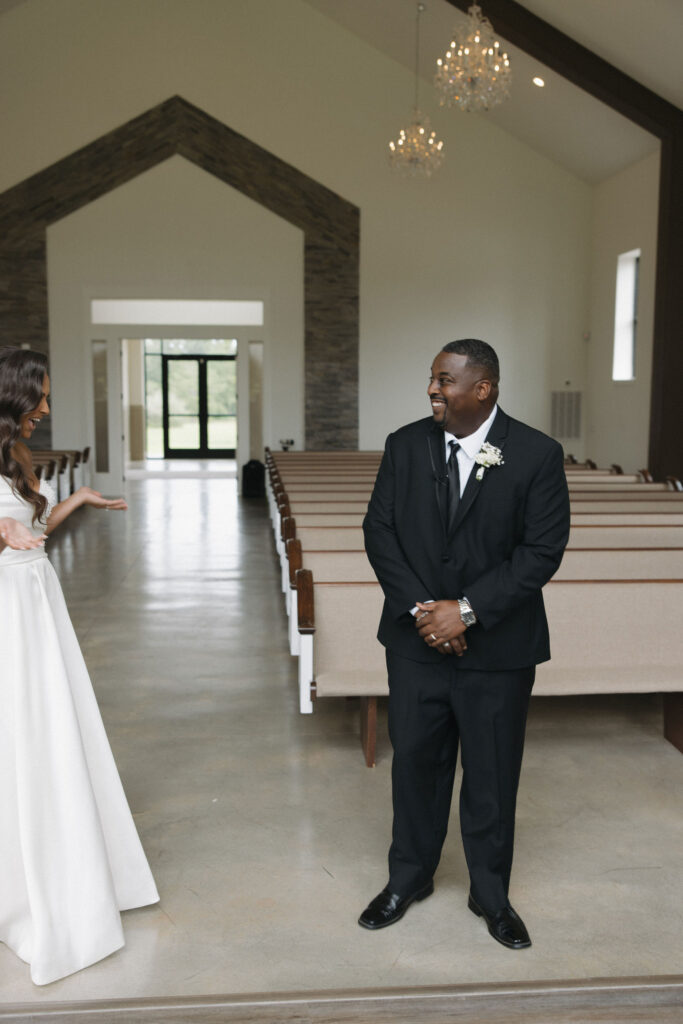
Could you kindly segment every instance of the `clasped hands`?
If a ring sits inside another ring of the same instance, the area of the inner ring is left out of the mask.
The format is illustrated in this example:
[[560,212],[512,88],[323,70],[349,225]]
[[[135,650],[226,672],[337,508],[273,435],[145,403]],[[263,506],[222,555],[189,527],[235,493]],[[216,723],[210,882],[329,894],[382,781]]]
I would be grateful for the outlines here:
[[454,654],[461,656],[468,647],[464,635],[467,628],[463,622],[460,613],[460,607],[457,600],[439,600],[427,603],[415,602],[418,610],[415,616],[415,624],[419,634],[427,645],[446,655]]

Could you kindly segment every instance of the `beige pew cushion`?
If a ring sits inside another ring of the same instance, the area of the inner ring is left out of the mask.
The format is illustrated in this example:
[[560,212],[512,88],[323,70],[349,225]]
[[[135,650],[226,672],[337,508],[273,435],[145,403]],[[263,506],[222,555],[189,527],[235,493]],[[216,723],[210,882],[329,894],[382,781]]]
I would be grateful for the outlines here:
[[560,567],[553,580],[633,580],[683,579],[683,549],[675,550],[654,550],[650,549],[625,551],[613,550],[573,550],[567,549],[565,553]]
[[312,551],[302,550],[302,559],[303,567],[312,571],[315,584],[328,582],[376,582],[376,578],[373,570],[364,551]]
[[[301,526],[297,520],[297,535],[301,542],[303,552],[310,550],[324,551],[329,550],[364,550],[364,535],[361,527]],[[683,541],[683,528],[681,534]]]
[[675,526],[662,525],[658,526],[623,524],[578,525],[574,522],[571,528],[568,549],[581,548],[649,548],[658,547],[675,549],[683,547],[683,524]]
[[683,690],[683,581],[656,583],[587,583],[551,582],[543,589],[550,629],[552,662],[538,667],[536,694],[675,691]]
[[[552,662],[539,666],[534,693],[540,695],[675,691],[683,690],[683,630],[679,627],[683,617],[683,581],[662,583],[587,583],[551,582],[544,591],[550,626]],[[314,639],[315,676],[318,696],[379,695],[388,693],[383,647],[376,640],[375,625],[379,620],[383,598],[379,584],[315,584],[316,633]]]

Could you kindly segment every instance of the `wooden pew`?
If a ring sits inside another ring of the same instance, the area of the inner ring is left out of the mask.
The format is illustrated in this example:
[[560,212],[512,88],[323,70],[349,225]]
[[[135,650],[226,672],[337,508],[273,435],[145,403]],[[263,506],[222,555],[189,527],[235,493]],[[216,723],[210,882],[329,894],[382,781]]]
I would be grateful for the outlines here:
[[[609,502],[622,504],[627,511],[633,503],[651,502],[662,506],[683,507],[683,494],[676,491],[655,489],[657,485],[634,485],[632,489],[627,491],[619,489],[581,491],[570,491],[570,502],[573,510],[579,511],[586,506]],[[633,511],[640,511],[640,508],[634,508]]]
[[[657,548],[635,549],[578,549],[568,548],[553,580],[593,579],[598,581],[631,580],[683,579],[683,547],[674,550]],[[294,539],[287,542],[290,571],[290,583],[296,588],[296,572],[301,568],[312,570],[314,582],[376,582],[376,577],[364,550],[350,551],[303,551],[299,539]]]
[[82,450],[66,449],[32,449],[32,457],[35,465],[37,460],[54,459],[58,462],[60,478],[58,492],[58,499],[62,500],[72,493],[86,482],[85,476],[89,465],[90,446]]
[[[664,692],[664,735],[683,752],[683,733],[679,732],[683,713],[681,666],[683,659],[683,578],[674,579],[601,581],[596,579],[552,580],[544,590],[550,625],[553,661],[538,667],[535,695],[555,695],[633,692]],[[361,697],[361,741],[368,766],[375,763],[377,697],[388,693],[384,652],[373,630],[360,624],[378,623],[384,598],[378,583],[347,582],[315,583],[310,569],[297,571],[298,625],[300,636],[299,677],[300,711],[311,713],[314,700],[326,696]]]
[[576,513],[572,508],[570,516],[572,527],[593,525],[614,527],[619,526],[632,526],[644,525],[656,527],[683,525],[683,509],[679,511],[662,510],[657,506],[651,506],[640,512],[621,510],[618,505],[610,509],[597,511],[586,509]]
[[[336,490],[330,490],[325,487],[314,490],[295,490],[274,492],[270,507],[274,528],[277,529],[277,518],[305,513],[335,513],[366,512],[373,486],[369,483],[364,489],[354,482]],[[572,510],[577,513],[611,511],[614,504],[615,511],[651,511],[683,509],[683,494],[668,489],[659,489],[657,485],[635,484],[627,491],[611,489],[569,492]]]
[[[655,548],[604,549],[568,547],[560,567],[554,577],[554,581],[591,579],[602,580],[651,580],[683,579],[683,547],[677,549]],[[289,619],[289,642],[291,655],[299,655],[297,592],[297,571],[304,568],[312,572],[315,583],[356,582],[376,582],[376,577],[364,550],[303,550],[300,538],[291,538],[286,544],[288,567],[287,611]]]
[[59,451],[42,450],[37,452],[32,452],[32,459],[34,467],[43,462],[54,464],[55,469],[50,481],[55,491],[58,501],[63,500],[72,493],[72,465],[71,458],[68,453]]
[[573,523],[570,532],[568,548],[608,548],[625,550],[646,548],[683,548],[683,523],[672,525],[652,525],[627,521],[614,524],[603,522],[597,524]]
[[33,468],[38,480],[45,480],[53,483],[53,487],[56,483],[55,476],[57,472],[57,459],[40,456],[33,459]]
[[296,521],[292,518],[292,527],[300,541],[303,551],[310,550],[323,551],[327,550],[340,551],[349,550],[364,551],[364,535],[361,527],[297,526]]
[[[611,548],[654,547],[679,547],[683,536],[683,510],[674,513],[654,511],[649,506],[647,513],[604,512],[572,514],[569,547]],[[296,517],[285,517],[278,525],[276,544],[281,566],[282,591],[286,594],[289,586],[289,572],[286,549],[287,540],[298,535],[302,538],[316,538],[310,542],[324,550],[364,548],[362,533],[363,514],[302,513]]]
[[[332,467],[326,453],[316,459],[292,460],[283,475],[274,467],[270,481],[271,510],[282,562],[282,579],[290,613],[290,650],[300,653],[300,711],[312,711],[310,686],[314,678],[313,645],[302,639],[316,631],[313,592],[323,595],[322,620],[318,614],[314,696],[355,694],[361,697],[362,738],[367,762],[374,763],[374,727],[377,696],[387,692],[383,656],[378,670],[381,679],[367,673],[366,650],[358,666],[351,636],[342,647],[345,682],[340,682],[338,668],[330,671],[330,636],[321,640],[321,628],[332,593],[344,603],[353,598],[343,622],[334,610],[329,620],[344,634],[349,619],[355,623],[364,598],[375,603],[369,621],[379,621],[382,595],[362,548],[362,524],[379,460],[372,466],[354,464],[350,458],[340,459]],[[558,586],[578,586],[594,595],[597,584],[626,588],[631,595],[633,586],[673,585],[680,596],[683,579],[683,505],[678,505],[677,480],[655,485],[647,472],[625,475],[615,470],[577,469],[567,473],[572,505],[572,532],[565,560],[545,593]],[[570,689],[579,685],[566,664],[561,675],[546,673],[548,684],[538,683],[535,692],[544,692],[543,685],[564,687],[561,692],[609,692],[615,687],[612,679],[606,689]],[[666,736],[683,749],[675,723],[682,717],[680,693],[675,690],[666,699]],[[303,607],[300,583],[311,570],[310,606]],[[656,671],[645,686],[634,661],[639,687],[648,690],[663,688]],[[580,608],[575,599],[568,613],[577,619]],[[319,546],[302,548],[301,539]],[[383,652],[373,639],[373,650]],[[298,541],[291,544],[298,529]]]
[[[573,529],[580,526],[613,527],[621,526],[628,527],[644,526],[663,527],[671,527],[683,525],[683,505],[680,511],[661,510],[657,507],[651,507],[649,503],[644,512],[621,511],[618,506],[610,507],[605,510],[583,510],[579,513],[571,512],[571,521]],[[306,512],[294,516],[284,517],[279,525],[278,535],[284,549],[284,539],[300,529],[307,527],[332,528],[347,527],[358,528],[362,526],[364,514],[359,512],[320,512],[316,513]]]
[[286,593],[290,654],[299,655],[297,575],[298,569],[305,568],[311,571],[316,582],[334,582],[342,580],[348,582],[376,582],[375,574],[363,548],[359,550],[324,550],[320,551],[308,550],[304,551],[299,537],[289,539],[286,543],[288,582]]
[[667,482],[659,483],[652,482],[646,483],[641,480],[632,480],[626,483],[619,482],[625,478],[612,476],[601,480],[576,480],[566,479],[570,495],[580,497],[584,495],[618,494],[639,495],[650,495],[669,491],[677,489]]
[[[588,495],[570,496],[570,506],[573,514],[605,512],[637,513],[653,511],[670,512],[683,511],[683,494],[671,491],[661,491],[653,493],[630,495],[600,493]],[[369,496],[358,498],[337,497],[326,499],[318,497],[319,491],[314,498],[294,498],[284,497],[277,503],[282,515],[297,515],[309,513],[343,513],[367,511]]]
[[[312,481],[290,483],[286,491],[281,487],[274,493],[277,500],[301,501],[346,500],[369,500],[375,480],[364,482],[355,477],[342,481],[317,483]],[[579,501],[595,499],[603,497],[607,500],[618,500],[640,498],[647,500],[658,500],[662,497],[666,500],[680,500],[681,496],[669,483],[655,483],[647,484],[635,482],[618,487],[613,484],[581,483],[569,486],[570,499]]]
[[[683,547],[683,524],[671,526],[656,526],[624,524],[613,526],[607,523],[598,525],[573,525],[570,532],[568,548],[619,548],[624,549],[650,547],[673,548]],[[287,540],[291,536],[299,536],[303,550],[364,550],[364,540],[362,527],[308,526],[299,525],[292,518]]]

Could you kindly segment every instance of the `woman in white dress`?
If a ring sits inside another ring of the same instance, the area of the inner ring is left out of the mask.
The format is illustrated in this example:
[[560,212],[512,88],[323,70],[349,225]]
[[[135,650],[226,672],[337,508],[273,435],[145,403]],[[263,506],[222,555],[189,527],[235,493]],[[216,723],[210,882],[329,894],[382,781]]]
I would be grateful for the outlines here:
[[30,965],[32,981],[40,986],[62,978],[108,956],[124,944],[120,911],[157,902],[159,897],[122,788],[91,685],[57,577],[45,554],[44,538],[75,509],[85,504],[100,509],[126,509],[123,499],[109,501],[85,486],[57,505],[46,483],[39,484],[32,470],[30,451],[22,441],[30,438],[38,421],[48,414],[49,381],[44,356],[27,350],[0,348],[0,940]]

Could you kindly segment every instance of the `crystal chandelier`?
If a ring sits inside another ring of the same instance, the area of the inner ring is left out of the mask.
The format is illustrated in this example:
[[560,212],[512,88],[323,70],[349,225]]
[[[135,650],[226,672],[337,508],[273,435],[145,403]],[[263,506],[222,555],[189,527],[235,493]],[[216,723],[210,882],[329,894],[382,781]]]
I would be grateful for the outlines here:
[[474,3],[468,10],[466,24],[461,33],[453,36],[450,46],[444,57],[437,60],[437,69],[434,82],[438,92],[440,105],[456,106],[471,113],[489,110],[507,98],[510,90],[511,74],[510,63],[507,53],[502,51],[500,42],[496,39],[490,21],[483,14],[478,4]]
[[415,92],[413,116],[408,128],[401,128],[397,140],[389,142],[389,160],[392,168],[405,175],[415,177],[430,177],[443,164],[443,142],[437,139],[428,117],[420,112],[418,105],[419,30],[420,16],[425,9],[425,5],[418,2],[416,22],[415,63]]

